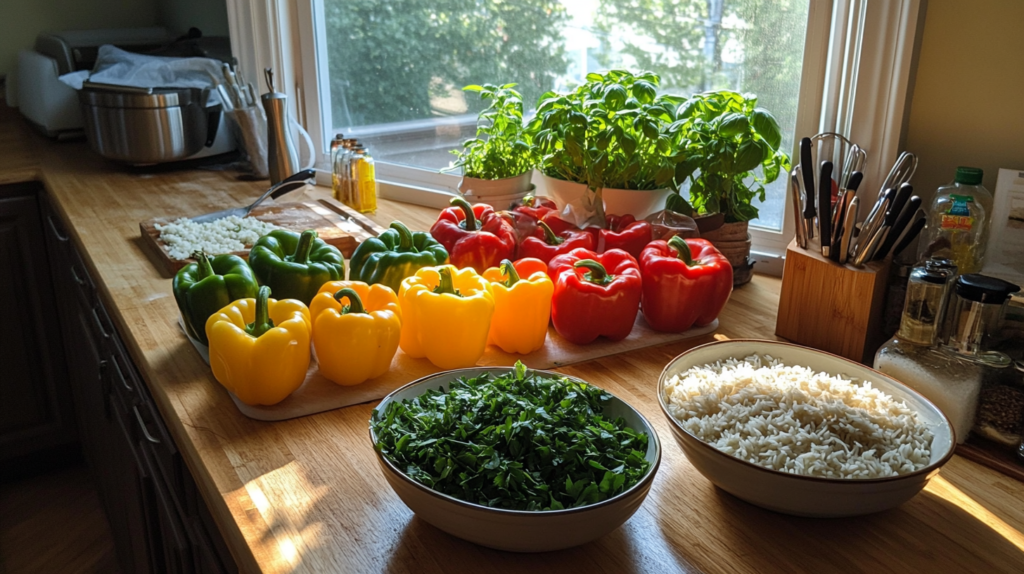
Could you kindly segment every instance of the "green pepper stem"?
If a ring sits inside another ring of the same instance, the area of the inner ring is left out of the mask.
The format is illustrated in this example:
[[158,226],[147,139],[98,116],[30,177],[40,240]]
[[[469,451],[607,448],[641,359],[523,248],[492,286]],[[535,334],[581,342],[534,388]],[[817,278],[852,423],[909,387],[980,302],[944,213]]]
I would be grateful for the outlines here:
[[314,242],[317,237],[317,232],[314,230],[305,230],[300,236],[292,261],[301,264],[307,264]]
[[455,197],[450,201],[450,205],[459,207],[464,212],[465,218],[461,225],[468,231],[476,231],[478,228],[477,221],[471,204],[461,197]]
[[413,236],[410,230],[402,223],[398,221],[394,221],[390,224],[390,228],[397,231],[399,235],[399,241],[398,250],[401,252],[408,252],[414,250]]
[[535,203],[536,198],[532,194],[528,194],[521,199],[521,204],[526,207],[533,207]]
[[340,304],[342,298],[347,297],[349,300],[349,305],[342,307],[342,315],[353,313],[366,313],[360,297],[356,291],[350,288],[343,288],[334,293],[334,297]]
[[668,240],[667,244],[676,250],[678,258],[684,262],[688,267],[692,267],[694,264],[692,253],[684,238],[678,235],[675,235]]
[[609,283],[613,280],[613,276],[609,275],[605,267],[600,263],[591,259],[579,260],[574,264],[574,268],[585,268],[589,271],[584,274],[584,279],[598,285],[605,285]]
[[545,237],[544,240],[546,244],[553,246],[559,246],[566,240],[556,235],[549,225],[542,221],[538,221],[538,224],[544,232]]
[[451,294],[461,296],[461,293],[455,288],[451,268],[448,266],[444,266],[439,269],[440,278],[439,283],[433,292],[437,294]]
[[246,332],[250,335],[256,338],[260,337],[266,332],[275,327],[274,323],[269,317],[269,299],[271,292],[270,287],[264,285],[260,287],[255,302],[255,318],[253,323],[246,326]]
[[209,256],[203,251],[199,251],[192,254],[192,257],[196,259],[197,263],[198,279],[201,280],[211,276],[215,275]]
[[500,265],[500,270],[503,275],[507,275],[507,279],[503,284],[510,289],[516,282],[520,281],[520,277],[511,260],[503,259]]

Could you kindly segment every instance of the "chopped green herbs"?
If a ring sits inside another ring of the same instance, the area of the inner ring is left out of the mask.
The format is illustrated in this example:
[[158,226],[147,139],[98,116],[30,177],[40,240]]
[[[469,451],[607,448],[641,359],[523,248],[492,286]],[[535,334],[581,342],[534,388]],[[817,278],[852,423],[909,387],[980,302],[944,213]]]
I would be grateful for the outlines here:
[[638,483],[651,467],[645,457],[649,436],[626,427],[624,419],[607,420],[600,415],[611,396],[603,390],[562,377],[554,378],[529,371],[518,362],[513,373],[498,377],[487,374],[473,378],[464,377],[451,382],[449,391],[431,390],[414,399],[389,403],[383,412],[375,410],[370,421],[377,439],[376,448],[395,466],[420,483],[461,500],[496,508],[519,510],[558,510],[596,503],[616,495]]

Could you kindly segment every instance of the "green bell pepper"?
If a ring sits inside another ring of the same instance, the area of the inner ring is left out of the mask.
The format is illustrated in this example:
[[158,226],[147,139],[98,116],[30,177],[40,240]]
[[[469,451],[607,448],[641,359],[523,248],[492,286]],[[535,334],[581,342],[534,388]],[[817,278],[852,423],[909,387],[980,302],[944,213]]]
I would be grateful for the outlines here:
[[318,238],[314,230],[304,231],[301,235],[287,230],[274,230],[258,239],[250,251],[249,264],[260,284],[269,286],[277,299],[297,299],[308,306],[320,287],[327,282],[345,279],[344,258],[339,250]]
[[445,264],[448,259],[448,251],[427,232],[411,232],[402,222],[394,221],[388,230],[383,231],[378,237],[365,239],[357,248],[350,261],[350,280],[361,281],[370,284],[382,284],[390,288],[397,294],[403,278],[414,275],[420,268]]
[[204,344],[208,344],[205,326],[209,317],[236,300],[255,297],[258,290],[257,280],[245,260],[237,256],[228,254],[210,257],[205,253],[199,252],[192,255],[197,261],[189,264],[178,271],[172,282],[172,290],[180,312],[187,333]]

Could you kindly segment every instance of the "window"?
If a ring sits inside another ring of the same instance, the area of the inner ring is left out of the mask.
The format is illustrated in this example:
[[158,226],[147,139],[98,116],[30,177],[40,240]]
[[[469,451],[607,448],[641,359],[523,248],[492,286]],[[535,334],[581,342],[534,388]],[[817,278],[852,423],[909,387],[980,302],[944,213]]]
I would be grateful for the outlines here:
[[[478,102],[459,88],[470,83],[516,82],[529,105],[546,89],[566,89],[581,81],[587,72],[615,67],[650,69],[663,76],[661,90],[684,95],[707,89],[729,88],[758,94],[761,103],[780,119],[789,151],[796,135],[841,130],[870,152],[863,186],[882,179],[901,137],[914,44],[922,13],[920,0],[647,0],[362,0],[305,0],[293,3],[267,3],[261,0],[227,0],[233,48],[244,71],[253,78],[264,65],[279,68],[297,107],[297,115],[323,152],[334,133],[342,132],[367,142],[378,161],[382,195],[439,207],[456,188],[459,176],[437,172],[452,159],[448,152],[473,133]],[[792,235],[792,218],[785,211],[787,187],[782,177],[770,188],[753,231],[754,250],[781,254]]]

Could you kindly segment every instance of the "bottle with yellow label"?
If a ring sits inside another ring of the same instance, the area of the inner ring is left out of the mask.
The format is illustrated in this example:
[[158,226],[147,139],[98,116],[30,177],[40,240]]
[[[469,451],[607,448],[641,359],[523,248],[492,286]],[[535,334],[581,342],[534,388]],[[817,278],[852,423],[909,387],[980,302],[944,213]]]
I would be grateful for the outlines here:
[[351,192],[349,200],[345,203],[361,213],[375,213],[377,208],[377,194],[375,174],[375,166],[373,158],[365,148],[355,148],[351,163]]
[[927,211],[927,225],[919,243],[918,260],[936,256],[952,260],[962,274],[977,273],[982,269],[986,249],[987,235],[993,204],[993,196],[982,184],[983,170],[971,167],[958,167],[954,183],[939,188]]

